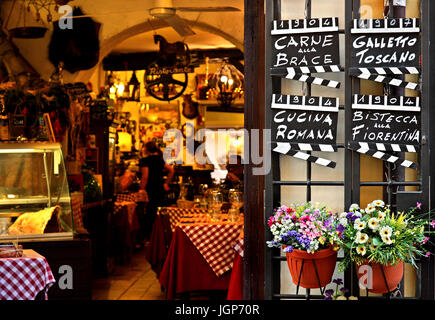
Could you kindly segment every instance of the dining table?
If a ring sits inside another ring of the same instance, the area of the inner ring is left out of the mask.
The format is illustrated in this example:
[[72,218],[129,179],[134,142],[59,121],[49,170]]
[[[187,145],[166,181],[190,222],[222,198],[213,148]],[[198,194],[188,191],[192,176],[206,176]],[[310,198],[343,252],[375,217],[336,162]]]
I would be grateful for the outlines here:
[[227,215],[222,214],[220,221],[212,221],[208,215],[188,216],[181,218],[175,227],[168,253],[159,276],[159,282],[165,290],[165,297],[169,300],[175,299],[185,293],[201,292],[208,293],[219,291],[227,291],[229,287],[234,258],[234,246],[243,227],[243,215],[235,222],[228,221]]
[[0,258],[0,300],[35,300],[35,298],[40,297],[46,300],[48,299],[47,292],[52,285],[56,282],[50,267],[45,257],[33,250],[29,249],[24,249],[21,257]]
[[146,260],[150,263],[152,270],[156,273],[157,279],[160,275],[160,273],[167,256],[172,239],[173,234],[178,223],[183,216],[194,216],[199,217],[207,214],[207,210],[202,208],[190,208],[168,207],[159,207],[157,211],[157,215],[154,222],[148,246],[146,246]]
[[113,215],[111,216],[112,232],[112,245],[117,263],[122,265],[131,259],[135,242],[136,235],[140,229],[140,225],[136,209],[141,198],[139,193],[130,193],[128,194],[118,194],[113,205]]

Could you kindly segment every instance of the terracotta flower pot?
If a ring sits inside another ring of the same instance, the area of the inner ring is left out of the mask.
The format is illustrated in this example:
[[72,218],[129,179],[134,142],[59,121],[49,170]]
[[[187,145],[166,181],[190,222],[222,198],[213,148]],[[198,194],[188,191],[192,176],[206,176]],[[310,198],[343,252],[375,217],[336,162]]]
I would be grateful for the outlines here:
[[[356,265],[357,273],[360,283],[367,287],[367,290],[372,293],[385,293],[392,292],[397,286],[403,278],[404,269],[403,262],[400,262],[395,265],[382,265],[378,263],[373,263],[365,262],[360,265]],[[382,268],[384,272],[385,280],[382,272]],[[371,286],[369,282],[371,277]]]
[[[300,281],[299,286],[305,288],[320,288],[325,286],[331,282],[337,259],[337,252],[330,248],[320,250],[312,254],[301,250],[295,249],[290,253],[286,253],[289,268],[293,283],[298,286],[299,277],[300,275]],[[317,278],[315,266],[317,267],[317,272],[318,276]],[[303,269],[301,268],[303,263]],[[319,284],[319,279],[320,281],[320,287]]]

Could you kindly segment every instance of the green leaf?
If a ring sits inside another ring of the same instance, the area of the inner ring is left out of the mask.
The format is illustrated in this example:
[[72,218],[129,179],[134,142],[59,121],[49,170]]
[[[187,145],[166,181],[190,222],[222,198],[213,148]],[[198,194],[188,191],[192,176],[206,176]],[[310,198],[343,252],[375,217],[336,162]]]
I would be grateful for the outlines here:
[[382,242],[378,237],[374,237],[373,240],[373,245],[377,246],[382,244]]

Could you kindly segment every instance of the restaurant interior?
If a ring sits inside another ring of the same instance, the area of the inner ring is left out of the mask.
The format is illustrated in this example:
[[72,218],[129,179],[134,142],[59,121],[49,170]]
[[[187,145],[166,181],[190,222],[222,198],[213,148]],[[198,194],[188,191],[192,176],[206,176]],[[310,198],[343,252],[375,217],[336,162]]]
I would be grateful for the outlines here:
[[172,299],[242,299],[244,140],[244,0],[154,0],[150,1],[28,0],[5,0],[0,2],[0,187],[0,254],[22,254],[30,251],[45,258],[53,278],[35,298],[62,299],[135,300]]

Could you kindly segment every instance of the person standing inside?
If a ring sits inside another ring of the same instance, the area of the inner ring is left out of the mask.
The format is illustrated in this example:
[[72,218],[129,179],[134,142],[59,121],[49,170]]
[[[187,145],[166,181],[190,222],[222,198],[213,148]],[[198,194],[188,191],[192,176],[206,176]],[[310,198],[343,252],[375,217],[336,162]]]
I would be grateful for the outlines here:
[[[148,196],[149,200],[146,211],[144,225],[144,233],[145,239],[149,240],[151,235],[152,228],[157,212],[157,208],[164,205],[164,193],[170,190],[169,185],[171,183],[174,173],[173,167],[165,163],[161,150],[157,146],[155,142],[149,141],[144,145],[146,157],[140,159],[139,164],[141,175],[140,192],[146,192]],[[164,182],[164,175],[167,174],[167,178]]]

